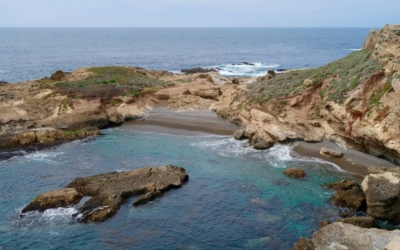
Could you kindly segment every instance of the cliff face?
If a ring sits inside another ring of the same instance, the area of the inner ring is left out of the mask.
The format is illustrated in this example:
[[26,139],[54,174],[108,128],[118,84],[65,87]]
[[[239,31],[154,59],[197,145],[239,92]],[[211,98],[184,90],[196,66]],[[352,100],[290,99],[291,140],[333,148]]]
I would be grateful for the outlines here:
[[279,75],[271,79],[250,84],[243,90],[239,90],[229,105],[222,105],[213,107],[220,115],[231,121],[242,125],[245,129],[244,135],[249,138],[252,145],[265,140],[264,145],[270,145],[274,142],[283,141],[290,139],[302,139],[308,141],[319,141],[326,138],[346,147],[370,153],[377,156],[383,156],[400,164],[400,90],[399,86],[400,58],[400,25],[388,25],[377,32],[371,31],[366,40],[363,50],[355,52],[344,58],[319,68],[306,70],[292,71]]

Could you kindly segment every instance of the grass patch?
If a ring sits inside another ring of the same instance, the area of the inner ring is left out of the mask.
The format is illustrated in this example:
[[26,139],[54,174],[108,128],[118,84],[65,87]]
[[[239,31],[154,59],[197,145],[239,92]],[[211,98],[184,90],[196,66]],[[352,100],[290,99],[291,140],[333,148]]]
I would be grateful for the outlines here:
[[80,130],[75,130],[71,131],[63,131],[63,134],[67,136],[70,135],[80,134],[82,131]]
[[188,83],[192,82],[192,79],[190,78],[185,78],[181,79],[177,79],[176,81],[180,83]]
[[[371,76],[381,68],[378,59],[370,59],[371,52],[362,50],[354,52],[343,58],[318,68],[312,69],[292,71],[278,75],[267,82],[257,82],[249,85],[248,87],[247,98],[257,103],[262,103],[272,99],[279,98],[295,93],[301,93],[307,89],[302,86],[305,79],[311,79],[315,85],[319,84],[324,80],[328,78],[333,78],[333,79],[323,96],[328,95],[329,99],[337,102],[342,103],[344,99],[344,95],[349,91],[357,87],[362,80]],[[261,89],[263,91],[256,91]]]

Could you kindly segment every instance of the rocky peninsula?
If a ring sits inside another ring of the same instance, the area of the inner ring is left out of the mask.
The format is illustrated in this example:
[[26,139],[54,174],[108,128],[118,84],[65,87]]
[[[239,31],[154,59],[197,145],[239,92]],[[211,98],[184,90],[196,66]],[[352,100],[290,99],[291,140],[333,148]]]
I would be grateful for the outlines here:
[[[141,68],[111,66],[80,69],[70,73],[57,71],[51,77],[16,84],[0,83],[0,151],[8,151],[46,146],[100,134],[99,129],[120,124],[128,120],[145,119],[149,110],[159,107],[182,111],[189,110],[209,110],[240,127],[234,134],[235,139],[245,140],[256,149],[266,149],[276,144],[296,141],[317,142],[329,140],[346,149],[356,150],[387,159],[396,164],[400,163],[400,25],[387,25],[378,31],[371,31],[367,38],[361,51],[356,51],[341,59],[315,69],[291,70],[278,74],[273,71],[261,78],[226,78],[213,71],[188,70],[186,74],[175,74],[163,71],[146,70]],[[338,189],[335,200],[338,206],[346,206],[355,211],[365,210],[369,217],[399,223],[398,207],[399,181],[397,170],[383,169],[379,167],[369,171],[362,184]],[[81,209],[83,221],[102,221],[116,213],[120,204],[126,195],[144,194],[143,200],[154,198],[171,184],[166,184],[162,188],[130,187],[128,191],[119,189],[114,202],[108,200],[117,192],[106,187],[104,192],[97,188],[99,183],[88,180],[97,179],[105,180],[119,178],[121,174],[113,174],[77,179],[64,189],[44,194],[51,197],[65,194],[69,197],[63,204],[42,204],[39,197],[25,208],[24,212],[74,204],[83,196],[98,197],[90,199]],[[293,249],[378,249],[395,249],[399,231],[388,232],[381,229],[367,229],[340,222],[336,222],[322,228],[309,240],[301,239]],[[340,152],[323,149],[322,154],[331,157],[341,157]],[[343,237],[343,233],[352,231],[349,238]],[[366,199],[352,199],[361,195]],[[100,207],[108,209],[95,210]]]

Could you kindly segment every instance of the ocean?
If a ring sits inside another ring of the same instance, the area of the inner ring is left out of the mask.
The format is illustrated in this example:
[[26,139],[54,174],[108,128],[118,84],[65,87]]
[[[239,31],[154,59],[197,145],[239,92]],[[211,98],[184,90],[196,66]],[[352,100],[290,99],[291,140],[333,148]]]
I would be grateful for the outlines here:
[[[102,130],[101,136],[65,144],[56,148],[16,156],[0,162],[0,246],[4,249],[212,249],[290,249],[299,237],[310,237],[319,227],[319,221],[325,219],[334,220],[339,218],[339,210],[330,203],[333,192],[322,187],[326,183],[353,177],[336,166],[319,159],[291,156],[292,147],[288,145],[276,145],[268,150],[258,151],[246,145],[246,141],[236,141],[229,136],[205,135],[183,136],[125,130],[120,128]],[[1,28],[0,33],[0,80],[15,82],[48,76],[57,69],[69,71],[86,66],[115,65],[128,65],[172,71],[194,67],[220,67],[223,74],[256,76],[265,73],[268,69],[317,67],[361,48],[369,29],[22,29],[9,29]],[[43,213],[32,212],[20,218],[20,212],[34,197],[45,191],[62,188],[75,178],[113,171],[126,171],[151,166],[173,164],[185,168],[190,176],[189,182],[179,189],[170,191],[150,204],[139,207],[131,207],[135,198],[128,199],[115,216],[105,222],[83,224],[70,217],[76,212],[76,208],[51,209]],[[292,180],[283,175],[284,169],[293,166],[302,167],[309,175],[305,180]],[[232,65],[246,61],[255,65]]]
[[[182,69],[198,67],[219,67],[222,74],[237,76],[256,76],[265,75],[269,69],[287,69],[317,67],[338,59],[355,50],[361,49],[369,30],[364,28],[202,28],[47,28],[0,28],[0,81],[15,82],[36,79],[51,75],[55,70],[71,71],[83,67],[114,65],[136,66],[145,68],[178,72]],[[247,62],[255,65],[232,65]]]

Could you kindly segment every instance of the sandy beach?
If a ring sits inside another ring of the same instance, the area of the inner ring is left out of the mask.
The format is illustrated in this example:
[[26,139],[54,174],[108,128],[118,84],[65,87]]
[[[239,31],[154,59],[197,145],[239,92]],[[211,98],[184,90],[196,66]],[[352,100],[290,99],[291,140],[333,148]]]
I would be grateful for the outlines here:
[[[177,111],[166,108],[156,108],[149,111],[147,118],[139,120],[126,121],[119,128],[138,131],[163,133],[189,136],[206,134],[231,135],[240,127],[217,116],[214,112],[198,110],[188,111]],[[345,149],[332,142],[326,140],[322,142],[310,143],[301,141],[293,143],[292,157],[312,157],[322,159],[335,164],[345,171],[354,174],[354,178],[362,179],[367,173],[367,168],[371,166],[380,167],[397,167],[399,166],[385,159],[379,158],[368,154],[353,150]],[[345,155],[341,158],[326,158],[319,154],[321,147],[326,147],[333,150],[342,152]]]

